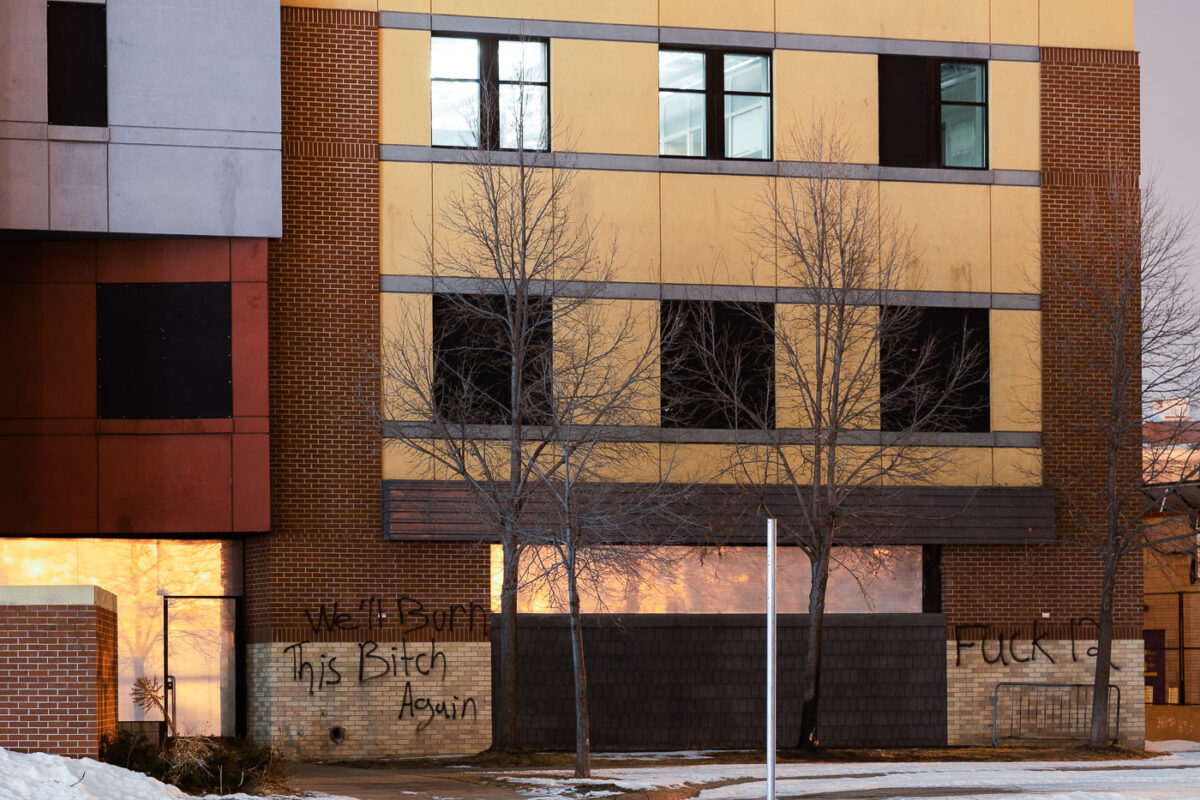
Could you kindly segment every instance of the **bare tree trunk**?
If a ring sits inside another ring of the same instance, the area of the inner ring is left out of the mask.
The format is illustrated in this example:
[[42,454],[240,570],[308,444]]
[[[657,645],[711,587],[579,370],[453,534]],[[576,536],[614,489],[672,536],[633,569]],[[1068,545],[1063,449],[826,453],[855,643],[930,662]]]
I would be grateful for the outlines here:
[[809,598],[809,623],[807,637],[807,650],[802,679],[804,692],[801,712],[800,733],[798,747],[804,749],[816,748],[816,739],[820,691],[820,675],[821,645],[823,637],[823,622],[830,555],[828,549],[824,549],[810,564],[812,580]]
[[1109,546],[1104,555],[1104,573],[1101,591],[1101,602],[1098,623],[1098,635],[1089,744],[1092,748],[1103,748],[1108,746],[1110,739],[1108,728],[1109,706],[1109,687],[1112,660],[1113,624],[1113,598],[1119,561],[1110,536]]
[[519,559],[514,549],[506,546],[504,552],[501,604],[499,673],[494,686],[496,710],[492,749],[509,750],[517,748],[517,641],[517,596]]
[[575,691],[576,733],[576,757],[574,778],[590,778],[590,722],[587,697],[587,683],[580,609],[580,600],[577,585],[576,567],[574,557],[569,557],[567,572],[570,623],[572,642],[572,657]]

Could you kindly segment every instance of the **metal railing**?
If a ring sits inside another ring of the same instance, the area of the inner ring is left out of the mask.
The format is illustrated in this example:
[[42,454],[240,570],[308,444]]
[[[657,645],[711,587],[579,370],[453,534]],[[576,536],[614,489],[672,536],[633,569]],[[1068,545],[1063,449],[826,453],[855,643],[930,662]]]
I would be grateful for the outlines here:
[[[1093,688],[1091,684],[1043,683],[1013,683],[1004,682],[996,684],[993,696],[993,746],[1003,739],[1088,739],[1090,734]],[[1109,733],[1113,741],[1119,740],[1121,695],[1119,687],[1110,684],[1109,711],[1110,718]]]

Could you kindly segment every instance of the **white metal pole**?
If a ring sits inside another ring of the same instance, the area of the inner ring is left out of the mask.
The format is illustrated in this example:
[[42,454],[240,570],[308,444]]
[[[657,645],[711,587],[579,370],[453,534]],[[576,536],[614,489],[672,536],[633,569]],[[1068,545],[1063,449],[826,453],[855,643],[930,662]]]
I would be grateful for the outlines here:
[[767,763],[767,800],[775,800],[776,746],[776,604],[775,600],[776,586],[776,520],[772,518],[767,520]]

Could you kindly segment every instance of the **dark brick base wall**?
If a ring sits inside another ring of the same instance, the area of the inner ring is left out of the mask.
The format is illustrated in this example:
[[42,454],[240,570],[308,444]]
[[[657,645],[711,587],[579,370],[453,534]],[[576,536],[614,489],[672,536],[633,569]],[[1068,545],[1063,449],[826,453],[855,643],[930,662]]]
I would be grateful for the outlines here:
[[[721,615],[584,616],[592,746],[599,750],[729,747],[762,747],[765,742],[765,620],[761,615]],[[946,744],[945,617],[941,615],[832,615],[827,618],[823,672],[823,706],[819,740],[826,746],[933,746]],[[543,748],[571,748],[574,741],[573,678],[567,617],[559,615],[521,615],[519,622],[519,729],[522,745]],[[807,625],[807,615],[779,616],[778,731],[780,746],[792,746],[798,738],[801,672]]]

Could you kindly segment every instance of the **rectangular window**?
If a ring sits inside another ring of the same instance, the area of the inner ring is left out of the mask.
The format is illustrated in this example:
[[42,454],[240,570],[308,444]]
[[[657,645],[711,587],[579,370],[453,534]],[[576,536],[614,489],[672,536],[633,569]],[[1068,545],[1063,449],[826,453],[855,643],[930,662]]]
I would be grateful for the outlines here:
[[509,308],[503,295],[434,295],[433,300],[433,342],[435,367],[433,397],[437,413],[455,424],[511,424],[513,416],[512,369],[514,360],[509,321],[517,316],[524,316],[526,348],[521,391],[521,418],[524,424],[542,424],[548,419],[550,383],[552,371],[552,308],[550,298],[537,298],[530,301],[526,314],[518,315]]
[[881,429],[885,431],[984,432],[990,431],[989,330],[988,309],[882,307],[881,313],[882,336],[880,346]]
[[106,4],[51,2],[47,6],[47,75],[48,123],[55,125],[88,126],[107,126],[106,30]]
[[135,283],[97,285],[97,405],[100,418],[136,419],[229,418],[232,414],[231,299],[229,283]]
[[549,66],[547,41],[532,40],[434,35],[431,42],[432,144],[437,146],[516,150],[549,150]]
[[665,428],[716,429],[740,429],[774,426],[774,309],[771,304],[712,301],[667,300],[662,303],[661,425]]
[[767,160],[771,158],[771,63],[769,54],[759,53],[661,49],[659,55],[660,154],[668,156]]
[[987,105],[986,64],[982,62],[956,61],[910,56],[879,55],[880,163],[885,166],[983,169],[987,167]]

